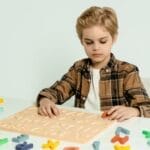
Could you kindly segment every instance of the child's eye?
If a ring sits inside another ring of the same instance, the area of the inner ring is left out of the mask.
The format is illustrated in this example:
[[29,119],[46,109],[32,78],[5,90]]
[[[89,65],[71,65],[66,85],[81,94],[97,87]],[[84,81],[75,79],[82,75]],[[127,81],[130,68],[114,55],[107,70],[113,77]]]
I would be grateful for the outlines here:
[[105,41],[100,41],[101,44],[103,44],[107,43],[106,39]]
[[93,43],[93,42],[84,42],[88,45],[94,44]]

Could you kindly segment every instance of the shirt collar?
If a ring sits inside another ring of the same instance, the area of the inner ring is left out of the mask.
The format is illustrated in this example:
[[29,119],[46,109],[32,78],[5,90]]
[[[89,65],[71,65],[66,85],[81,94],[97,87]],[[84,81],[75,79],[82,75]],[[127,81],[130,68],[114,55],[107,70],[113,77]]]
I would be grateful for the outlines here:
[[[111,55],[110,58],[110,59],[108,63],[103,69],[110,68],[114,67],[116,63],[116,59],[113,53],[109,54]],[[90,67],[92,63],[90,59],[87,59],[86,66],[87,70],[90,71]]]
[[116,59],[113,53],[111,53],[110,59],[107,65],[106,64],[107,69],[109,67],[110,68],[114,67],[116,63]]

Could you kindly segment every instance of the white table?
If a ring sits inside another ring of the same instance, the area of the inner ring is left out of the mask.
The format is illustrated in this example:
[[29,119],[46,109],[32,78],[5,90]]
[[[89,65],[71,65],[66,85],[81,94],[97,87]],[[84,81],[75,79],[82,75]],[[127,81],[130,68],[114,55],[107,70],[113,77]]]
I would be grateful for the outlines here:
[[[70,143],[68,142],[60,141],[60,145],[58,149],[59,150],[64,150],[62,149],[66,146],[79,146],[81,150],[93,150],[92,144],[95,140],[99,140],[100,142],[100,150],[114,150],[113,146],[118,143],[116,143],[114,144],[110,142],[112,138],[115,134],[115,131],[118,126],[124,127],[130,130],[129,141],[124,145],[130,145],[132,150],[150,150],[150,145],[149,147],[146,143],[147,141],[144,137],[142,133],[143,130],[149,130],[150,132],[150,119],[148,118],[141,118],[137,117],[123,122],[121,123],[116,123],[110,127],[102,133],[89,142],[90,143],[84,144]],[[4,118],[17,112],[22,110],[27,107],[33,105],[33,103],[29,101],[14,100],[8,99],[10,100],[5,99],[5,103],[0,105],[0,107],[4,107],[4,111],[2,112],[0,112],[0,119]],[[0,130],[0,138],[8,138],[9,140],[9,142],[7,144],[0,146],[0,150],[11,150],[15,149],[15,147],[16,143],[12,142],[11,139],[19,135],[21,135],[17,133],[4,131]],[[33,143],[35,145],[34,146],[33,150],[39,150],[43,149],[41,147],[42,144],[47,142],[48,139],[46,138],[34,136],[29,135],[31,136],[27,142],[29,143]]]

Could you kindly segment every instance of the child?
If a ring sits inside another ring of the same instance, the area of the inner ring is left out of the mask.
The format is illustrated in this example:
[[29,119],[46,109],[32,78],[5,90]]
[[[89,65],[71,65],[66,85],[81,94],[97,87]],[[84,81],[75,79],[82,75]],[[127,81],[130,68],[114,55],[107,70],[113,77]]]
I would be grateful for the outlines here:
[[75,107],[84,108],[88,110],[93,110],[102,111],[107,110],[107,114],[111,120],[115,120],[122,121],[128,119],[132,117],[141,116],[150,117],[150,101],[139,76],[139,72],[136,66],[126,62],[118,60],[115,57],[111,52],[111,48],[116,41],[118,32],[118,26],[117,17],[113,9],[108,7],[95,7],[95,6],[87,9],[78,17],[76,25],[76,30],[79,38],[84,48],[88,58],[83,59],[76,62],[71,66],[68,72],[64,75],[60,81],[58,81],[49,88],[43,89],[39,94],[37,100],[38,110],[39,114],[51,117],[54,115],[59,115],[59,110],[55,104],[62,104],[71,97],[75,94]]

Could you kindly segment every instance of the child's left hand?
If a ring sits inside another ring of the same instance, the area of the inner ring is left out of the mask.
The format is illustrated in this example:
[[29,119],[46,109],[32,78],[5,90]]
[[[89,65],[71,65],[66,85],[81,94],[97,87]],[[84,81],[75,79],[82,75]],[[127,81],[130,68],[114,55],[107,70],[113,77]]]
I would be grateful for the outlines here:
[[136,117],[140,115],[140,113],[138,109],[133,107],[119,106],[115,106],[113,107],[109,110],[107,112],[108,115],[110,120],[116,120],[120,122],[131,118],[134,117]]

